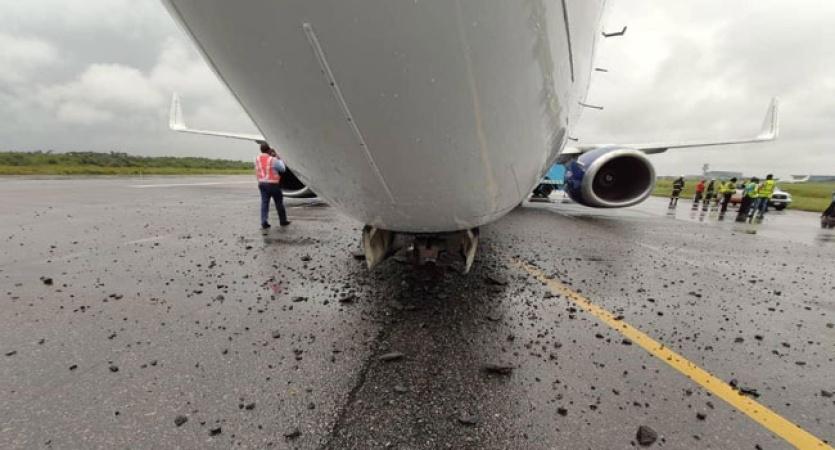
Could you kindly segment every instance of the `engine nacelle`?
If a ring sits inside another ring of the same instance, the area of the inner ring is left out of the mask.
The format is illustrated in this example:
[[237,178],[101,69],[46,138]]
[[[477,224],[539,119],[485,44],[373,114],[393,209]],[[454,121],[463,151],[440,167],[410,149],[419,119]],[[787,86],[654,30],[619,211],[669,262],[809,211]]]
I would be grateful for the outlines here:
[[601,208],[616,208],[632,206],[645,200],[653,191],[656,179],[654,167],[643,152],[631,148],[611,147],[602,147],[583,154],[568,165],[565,177],[565,190],[574,201],[586,206]]
[[281,176],[280,186],[285,197],[292,198],[309,198],[316,197],[316,194],[299,179],[288,167],[287,170]]

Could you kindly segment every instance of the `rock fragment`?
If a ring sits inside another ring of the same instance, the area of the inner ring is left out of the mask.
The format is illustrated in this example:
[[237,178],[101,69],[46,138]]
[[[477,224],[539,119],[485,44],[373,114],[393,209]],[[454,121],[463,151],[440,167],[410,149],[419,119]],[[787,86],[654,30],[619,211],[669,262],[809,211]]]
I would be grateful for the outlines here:
[[486,283],[491,285],[502,286],[506,286],[509,282],[505,279],[495,275],[485,275],[484,278]]
[[514,369],[512,365],[504,363],[489,363],[485,364],[483,368],[485,372],[493,374],[506,375],[510,375]]
[[738,389],[740,393],[740,394],[745,395],[756,398],[758,398],[760,395],[757,389],[748,387],[740,386]]
[[285,438],[290,439],[292,440],[301,436],[301,432],[299,428],[298,427],[294,427],[294,428],[288,431],[283,434]]
[[400,352],[390,352],[379,356],[378,358],[380,361],[389,362],[398,360],[403,358],[404,354]]
[[218,426],[219,427],[211,428],[209,431],[209,435],[212,436],[216,436],[222,433],[222,427]]
[[174,420],[175,426],[179,427],[186,423],[188,420],[187,416],[182,415],[178,415]]
[[636,435],[637,442],[642,446],[649,446],[656,442],[658,436],[656,431],[651,428],[647,426],[641,425],[638,429]]
[[464,425],[471,426],[475,425],[479,422],[479,418],[466,412],[464,412],[458,416],[458,422]]

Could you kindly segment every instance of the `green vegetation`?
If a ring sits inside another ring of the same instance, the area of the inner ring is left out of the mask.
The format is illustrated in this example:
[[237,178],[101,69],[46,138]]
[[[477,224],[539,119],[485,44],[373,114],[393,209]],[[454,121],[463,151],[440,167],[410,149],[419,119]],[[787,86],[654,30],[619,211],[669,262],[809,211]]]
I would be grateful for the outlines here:
[[130,175],[145,174],[149,175],[210,174],[232,174],[251,173],[253,164],[249,162],[193,157],[143,157],[114,152],[107,153],[83,152],[55,153],[39,151],[35,152],[0,152],[0,175]]
[[778,187],[783,190],[792,194],[793,202],[791,208],[808,211],[821,212],[832,202],[832,194],[835,189],[835,183],[830,182],[810,183],[782,184],[778,183]]
[[[832,199],[832,194],[835,189],[835,183],[797,183],[793,184],[783,183],[781,184],[778,180],[777,186],[781,189],[792,194],[793,202],[789,208],[807,211],[820,212],[824,210],[830,203]],[[653,195],[665,197],[670,197],[672,190],[672,180],[668,179],[658,179]],[[681,195],[682,198],[692,198],[695,193],[695,186],[697,182],[692,180],[688,180]]]

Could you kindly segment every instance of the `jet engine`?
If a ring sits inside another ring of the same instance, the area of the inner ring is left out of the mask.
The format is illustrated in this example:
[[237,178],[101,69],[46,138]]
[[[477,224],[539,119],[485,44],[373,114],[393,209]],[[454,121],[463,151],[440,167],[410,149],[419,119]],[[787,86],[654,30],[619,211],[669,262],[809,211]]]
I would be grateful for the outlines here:
[[568,164],[565,180],[565,190],[573,200],[585,206],[601,208],[615,208],[632,206],[645,200],[653,191],[656,177],[654,168],[645,154],[636,149],[617,147],[602,147],[583,154]]
[[309,198],[316,197],[316,194],[308,187],[288,168],[281,176],[280,186],[285,197],[292,198]]

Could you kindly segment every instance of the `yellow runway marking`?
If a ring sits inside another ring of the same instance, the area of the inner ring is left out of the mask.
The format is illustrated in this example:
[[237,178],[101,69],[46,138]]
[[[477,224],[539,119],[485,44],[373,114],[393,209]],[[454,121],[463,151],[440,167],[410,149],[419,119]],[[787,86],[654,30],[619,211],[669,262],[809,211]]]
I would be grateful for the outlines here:
[[800,449],[825,449],[834,450],[829,445],[763,405],[739,393],[722,380],[709,373],[639,330],[620,320],[612,313],[594,304],[589,300],[562,283],[549,277],[540,269],[524,262],[517,262],[518,266],[548,286],[553,293],[563,295],[573,303],[618,332],[657,358],[663,361],[702,387],[723,400],[790,444]]

